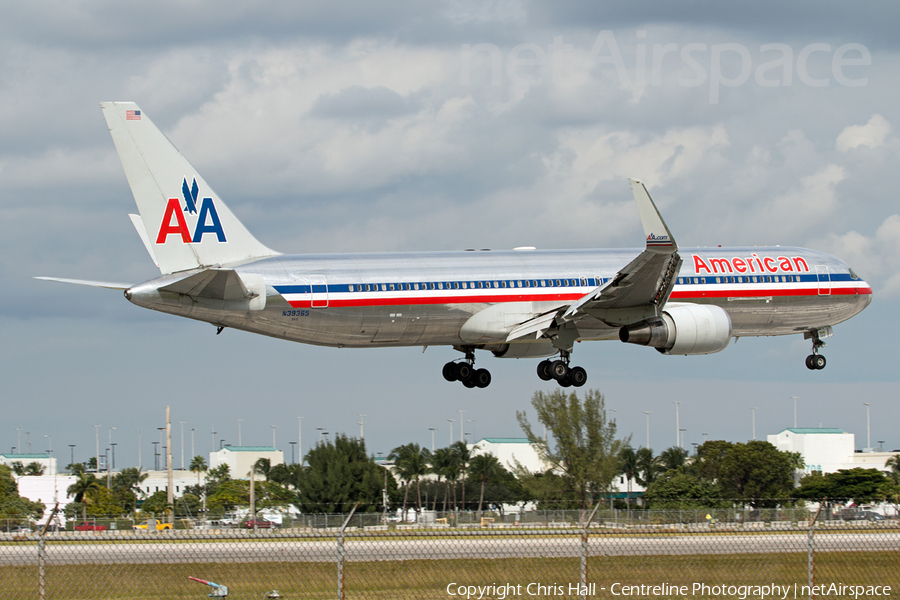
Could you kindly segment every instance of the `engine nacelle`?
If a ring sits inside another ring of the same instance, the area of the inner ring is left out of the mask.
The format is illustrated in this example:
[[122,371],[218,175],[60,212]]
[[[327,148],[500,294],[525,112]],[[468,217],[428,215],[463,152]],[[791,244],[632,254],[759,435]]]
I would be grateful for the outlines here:
[[730,317],[726,311],[716,305],[681,304],[667,307],[661,316],[622,327],[619,331],[620,341],[654,347],[663,354],[680,355],[695,355],[716,353],[726,348],[731,339],[732,325]]
[[502,358],[528,358],[549,357],[559,352],[549,341],[532,341],[530,342],[523,342],[509,343],[485,348],[492,351],[495,357]]

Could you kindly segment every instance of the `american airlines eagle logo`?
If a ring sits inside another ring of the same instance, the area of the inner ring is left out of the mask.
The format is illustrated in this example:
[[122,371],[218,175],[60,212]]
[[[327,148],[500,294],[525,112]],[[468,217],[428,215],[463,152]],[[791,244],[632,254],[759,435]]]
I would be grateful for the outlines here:
[[[182,184],[182,195],[185,204],[183,208],[178,197],[169,198],[161,221],[156,240],[156,244],[167,244],[169,235],[176,235],[180,237],[182,243],[200,243],[205,233],[214,233],[218,242],[227,242],[212,196],[201,198],[198,208],[199,187],[195,177],[189,187],[185,177]],[[189,216],[197,215],[192,234],[184,214]]]

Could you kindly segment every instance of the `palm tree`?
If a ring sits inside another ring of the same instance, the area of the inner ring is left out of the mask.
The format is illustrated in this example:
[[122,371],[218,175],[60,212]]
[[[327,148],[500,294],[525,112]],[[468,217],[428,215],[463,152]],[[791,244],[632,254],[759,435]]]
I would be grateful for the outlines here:
[[477,512],[480,519],[485,487],[488,482],[496,479],[502,473],[503,468],[496,456],[489,454],[478,455],[472,458],[469,466],[470,474],[481,482],[480,497]]
[[207,472],[208,468],[205,458],[197,454],[192,460],[189,467],[189,471],[197,473],[198,481],[198,489],[200,485],[200,479],[201,473]]
[[67,496],[74,496],[74,502],[82,504],[83,520],[86,520],[86,505],[91,498],[91,496],[102,488],[101,484],[93,474],[87,473],[82,473],[75,482],[67,488]]
[[900,454],[896,454],[886,460],[885,467],[889,469],[888,475],[893,481],[895,485],[900,485]]
[[466,473],[471,457],[471,453],[466,443],[462,441],[453,443],[451,447],[456,455],[459,474],[461,475],[462,481],[462,500],[461,498],[462,509],[465,510],[465,493]]
[[422,507],[421,503],[420,482],[421,476],[428,473],[431,452],[426,448],[421,447],[415,443],[411,443],[393,449],[388,458],[394,462],[394,471],[404,480],[406,488],[404,495],[403,511],[405,515],[408,498],[408,489],[411,482],[415,481],[417,490],[417,512],[421,511]]
[[[442,476],[445,480],[445,492],[443,506],[443,511],[446,512],[450,491],[450,483],[451,477],[456,478],[455,457],[451,447],[437,449],[432,455],[431,464],[431,471],[438,476],[438,485]],[[432,510],[436,510],[437,498],[437,492],[435,492],[435,499]]]
[[621,474],[625,476],[627,483],[627,504],[630,511],[631,506],[632,483],[638,476],[639,471],[638,468],[637,455],[632,446],[628,445],[621,452],[619,458],[619,466]]
[[642,447],[636,451],[638,470],[639,475],[636,480],[640,484],[646,488],[655,480],[660,470],[660,466],[659,459],[653,455],[652,449]]
[[674,446],[663,451],[658,458],[663,472],[684,467],[688,452],[682,448]]

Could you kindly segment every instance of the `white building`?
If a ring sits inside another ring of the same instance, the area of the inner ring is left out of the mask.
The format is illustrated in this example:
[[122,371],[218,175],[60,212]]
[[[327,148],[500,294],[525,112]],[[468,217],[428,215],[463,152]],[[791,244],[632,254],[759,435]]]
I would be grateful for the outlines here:
[[[226,446],[218,451],[209,453],[209,470],[215,469],[223,464],[228,465],[231,479],[248,479],[252,466],[260,459],[269,459],[272,467],[284,463],[283,452],[274,447],[258,446]],[[265,479],[260,474],[259,479]]]
[[493,454],[508,471],[513,472],[517,463],[524,467],[531,473],[544,472],[550,468],[549,464],[542,460],[527,438],[484,438],[468,446],[472,456],[488,454]]
[[31,463],[35,462],[41,465],[44,469],[44,475],[55,475],[57,472],[57,459],[49,453],[32,453],[20,454],[11,453],[7,454],[0,454],[0,464],[12,467],[14,463],[20,463],[26,467]]
[[886,472],[885,462],[897,452],[855,452],[855,435],[836,428],[788,428],[777,434],[768,435],[766,440],[781,451],[799,452],[803,458],[806,465],[806,472],[817,471],[824,473],[831,473],[842,469],[863,468],[874,468]]

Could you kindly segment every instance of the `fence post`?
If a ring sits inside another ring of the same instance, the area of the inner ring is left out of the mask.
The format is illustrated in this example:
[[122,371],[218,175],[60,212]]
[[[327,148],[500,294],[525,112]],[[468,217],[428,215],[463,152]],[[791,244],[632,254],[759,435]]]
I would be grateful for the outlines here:
[[40,536],[38,540],[38,555],[39,577],[39,600],[46,600],[45,581],[45,541],[43,536]]
[[337,542],[338,582],[338,600],[344,600],[344,591],[343,568],[344,555],[343,542],[344,531],[359,505],[358,501],[353,507],[340,528]]
[[601,504],[598,498],[598,501],[585,523],[582,533],[581,565],[580,585],[581,583],[580,593],[582,600],[587,600],[588,595],[587,590],[587,566],[588,544],[588,530],[591,523]]
[[814,526],[817,519],[825,502],[827,502],[827,497],[821,501],[817,510],[812,520],[810,521],[808,529],[808,557],[807,564],[808,574],[809,596],[810,600],[814,600],[815,597],[814,590]]

